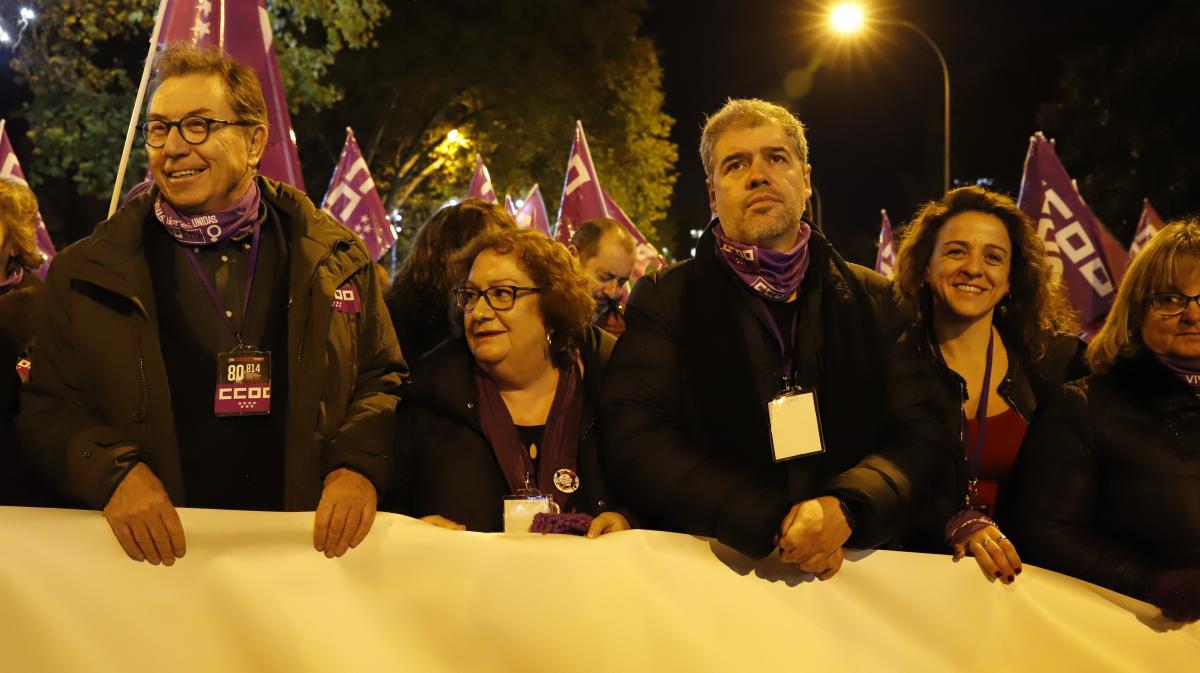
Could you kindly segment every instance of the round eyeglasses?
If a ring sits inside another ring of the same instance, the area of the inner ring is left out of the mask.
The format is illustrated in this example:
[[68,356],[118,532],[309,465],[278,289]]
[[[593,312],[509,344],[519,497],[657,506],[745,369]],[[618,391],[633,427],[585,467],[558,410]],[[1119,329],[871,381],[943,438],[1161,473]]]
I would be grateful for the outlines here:
[[1149,302],[1154,311],[1163,317],[1173,317],[1183,313],[1191,302],[1196,302],[1200,308],[1200,295],[1191,296],[1178,293],[1166,293],[1154,293],[1149,296]]
[[494,286],[482,291],[470,288],[457,288],[453,290],[453,295],[456,305],[465,313],[473,312],[481,295],[491,309],[498,311],[510,310],[514,306],[516,299],[524,294],[541,292],[541,288],[512,286]]
[[171,128],[174,127],[178,129],[181,137],[189,144],[198,145],[206,141],[214,124],[219,124],[235,126],[255,126],[257,123],[246,121],[232,121],[192,115],[175,122],[163,120],[149,120],[142,122],[139,126],[146,145],[152,148],[162,148],[166,144]]

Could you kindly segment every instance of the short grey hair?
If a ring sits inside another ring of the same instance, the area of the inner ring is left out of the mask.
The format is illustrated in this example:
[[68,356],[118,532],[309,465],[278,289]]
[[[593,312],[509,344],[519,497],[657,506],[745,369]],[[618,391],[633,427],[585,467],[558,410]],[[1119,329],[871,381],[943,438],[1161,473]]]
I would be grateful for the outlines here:
[[782,128],[792,141],[803,164],[808,164],[808,147],[804,126],[795,115],[781,106],[758,99],[737,99],[729,98],[721,109],[707,118],[701,138],[699,151],[707,178],[711,180],[714,172],[714,148],[718,137],[730,128],[752,128],[772,122]]

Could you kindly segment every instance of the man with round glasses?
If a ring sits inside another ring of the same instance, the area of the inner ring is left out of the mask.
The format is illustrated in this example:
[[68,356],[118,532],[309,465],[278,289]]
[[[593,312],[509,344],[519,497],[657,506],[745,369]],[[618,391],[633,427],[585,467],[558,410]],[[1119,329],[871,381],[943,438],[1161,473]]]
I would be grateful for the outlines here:
[[176,506],[264,510],[315,510],[314,547],[335,557],[364,540],[387,484],[398,388],[405,367],[365,245],[296,189],[256,174],[270,134],[262,91],[252,70],[224,54],[183,45],[171,47],[161,55],[142,133],[155,186],[135,197],[85,239],[60,254],[50,274],[39,354],[18,422],[32,459],[64,496],[102,510],[128,556],[170,566],[187,548]]

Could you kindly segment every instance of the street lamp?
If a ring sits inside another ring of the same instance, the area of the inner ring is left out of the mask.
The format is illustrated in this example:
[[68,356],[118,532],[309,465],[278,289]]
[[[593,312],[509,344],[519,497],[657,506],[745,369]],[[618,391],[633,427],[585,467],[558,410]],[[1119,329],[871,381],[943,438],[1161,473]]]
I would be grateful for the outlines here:
[[[906,20],[872,18],[870,22],[885,25],[896,25],[912,30],[920,36],[933,50],[940,64],[943,79],[944,93],[944,143],[943,166],[943,193],[950,190],[950,99],[950,82],[948,68],[945,58],[938,46],[926,33],[914,24]],[[853,3],[843,3],[834,7],[830,13],[830,24],[835,32],[845,35],[853,34],[861,30],[865,22],[863,11],[859,6]]]

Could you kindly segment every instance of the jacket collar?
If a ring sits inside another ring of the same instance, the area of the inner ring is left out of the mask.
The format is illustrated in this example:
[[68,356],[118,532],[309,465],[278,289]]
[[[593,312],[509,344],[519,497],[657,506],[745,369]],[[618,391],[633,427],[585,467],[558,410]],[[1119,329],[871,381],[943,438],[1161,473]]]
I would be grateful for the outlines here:
[[1200,402],[1187,385],[1159,362],[1150,351],[1143,348],[1131,356],[1120,357],[1113,363],[1108,373],[1119,388],[1125,391],[1134,405],[1156,414],[1169,415],[1187,409],[1200,411]]

